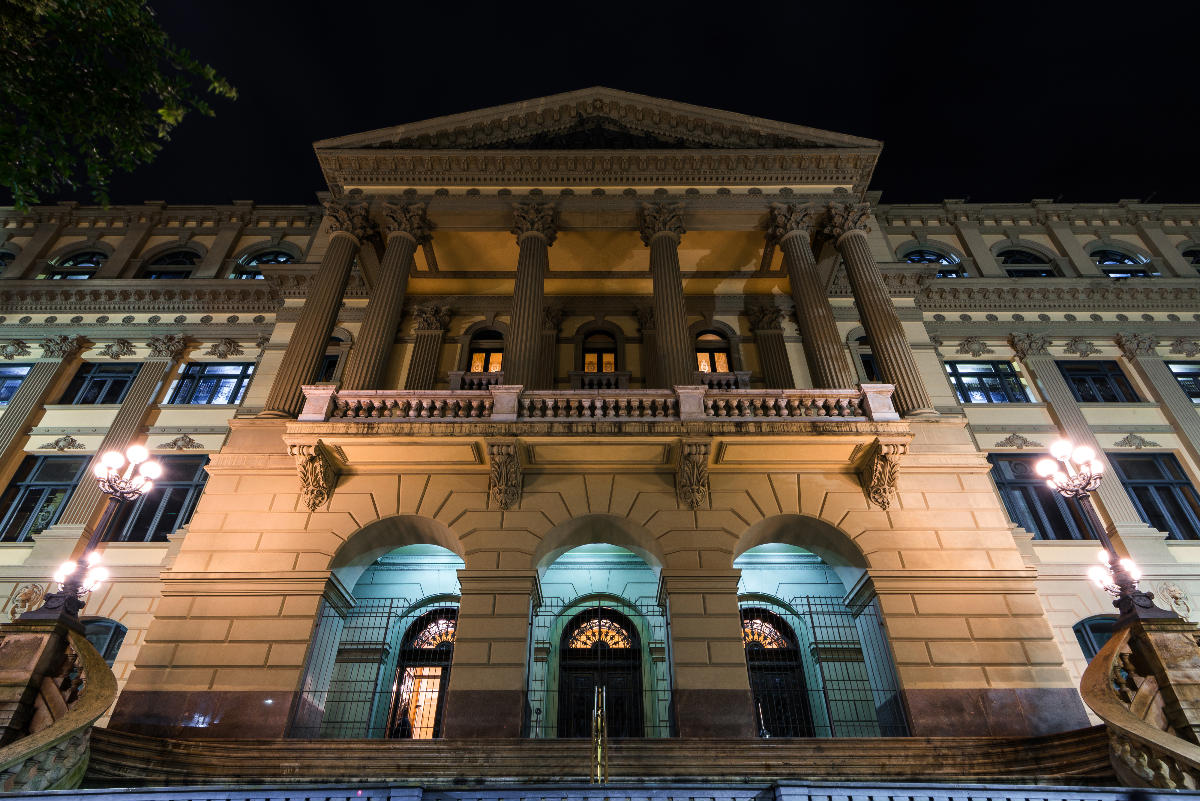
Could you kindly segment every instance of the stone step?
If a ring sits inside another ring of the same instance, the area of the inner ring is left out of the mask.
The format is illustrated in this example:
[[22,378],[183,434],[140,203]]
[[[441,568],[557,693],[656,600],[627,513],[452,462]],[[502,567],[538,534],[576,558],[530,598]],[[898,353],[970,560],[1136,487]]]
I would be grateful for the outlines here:
[[[587,781],[590,743],[585,740],[170,740],[96,728],[86,786],[158,786],[192,784],[367,781],[449,786],[487,782],[513,783]],[[610,744],[609,775],[613,781],[658,780],[747,783],[811,780],[958,781],[1057,784],[1111,785],[1117,783],[1108,760],[1108,738],[1103,726],[1039,737],[1011,738],[997,737],[726,740],[655,739],[615,740]]]

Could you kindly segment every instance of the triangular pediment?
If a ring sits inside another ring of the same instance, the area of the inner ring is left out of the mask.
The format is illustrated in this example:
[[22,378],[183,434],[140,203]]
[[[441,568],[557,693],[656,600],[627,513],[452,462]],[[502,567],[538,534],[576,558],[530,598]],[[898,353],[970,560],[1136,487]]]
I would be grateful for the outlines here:
[[513,150],[739,149],[880,148],[878,141],[605,88],[596,87],[315,142],[316,150],[373,149],[460,150],[494,149]]

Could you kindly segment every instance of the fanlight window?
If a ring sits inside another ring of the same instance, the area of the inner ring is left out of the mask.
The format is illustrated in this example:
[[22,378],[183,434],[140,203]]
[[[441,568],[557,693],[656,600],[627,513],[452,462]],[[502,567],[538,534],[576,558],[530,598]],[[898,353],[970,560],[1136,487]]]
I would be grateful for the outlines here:
[[199,261],[199,254],[194,251],[183,249],[177,249],[165,253],[153,259],[150,263],[153,266],[195,266]]
[[605,332],[597,331],[588,334],[583,341],[583,371],[590,373],[609,373],[616,372],[616,339],[610,334]]
[[915,249],[904,254],[904,260],[909,263],[924,264],[938,264],[949,265],[958,263],[958,259],[951,255],[930,249]]
[[60,261],[50,275],[50,279],[86,279],[91,277],[100,269],[107,257],[105,253],[98,251],[85,251],[73,255]]
[[496,331],[488,329],[477,332],[472,338],[469,353],[469,372],[478,373],[498,372],[502,370],[503,350],[504,345],[502,335]]
[[769,621],[762,619],[751,617],[747,614],[743,619],[743,640],[746,648],[781,649],[792,647],[783,634]]
[[[1190,265],[1200,266],[1200,248],[1190,248],[1183,251],[1182,256]],[[4,255],[0,254],[0,259],[2,259]]]
[[295,259],[290,253],[280,250],[267,250],[242,259],[242,264],[246,266],[254,266],[266,264],[287,264],[294,263]]
[[1137,265],[1142,263],[1139,259],[1117,250],[1111,249],[1098,249],[1090,252],[1090,258],[1098,265],[1108,266],[1115,265]]
[[1034,265],[1049,264],[1048,260],[1040,254],[1033,251],[1017,248],[1011,248],[1000,251],[996,254],[996,258],[1002,265]]
[[730,346],[728,340],[720,334],[714,331],[704,331],[698,335],[696,342],[697,368],[701,373],[726,373],[731,371],[729,357]]
[[602,615],[590,616],[567,638],[567,647],[580,649],[599,648],[628,649],[633,647],[633,640],[629,632],[620,624]]
[[413,648],[433,649],[446,645],[452,645],[456,632],[456,620],[452,618],[441,618],[433,621],[415,636],[409,646]]

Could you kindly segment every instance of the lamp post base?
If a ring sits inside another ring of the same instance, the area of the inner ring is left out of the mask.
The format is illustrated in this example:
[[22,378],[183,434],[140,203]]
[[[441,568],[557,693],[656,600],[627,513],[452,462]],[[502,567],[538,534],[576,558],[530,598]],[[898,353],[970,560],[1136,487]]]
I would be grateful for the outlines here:
[[1116,624],[1118,628],[1129,624],[1135,620],[1156,620],[1179,619],[1179,615],[1173,611],[1158,607],[1154,602],[1154,594],[1137,590],[1127,593],[1123,593],[1113,601],[1113,606],[1119,610],[1119,616]]

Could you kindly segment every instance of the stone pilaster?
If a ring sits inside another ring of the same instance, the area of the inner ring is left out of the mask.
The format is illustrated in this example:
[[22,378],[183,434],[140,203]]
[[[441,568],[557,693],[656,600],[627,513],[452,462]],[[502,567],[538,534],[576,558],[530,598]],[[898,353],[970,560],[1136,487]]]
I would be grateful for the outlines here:
[[1106,277],[1098,265],[1090,258],[1071,229],[1071,216],[1069,211],[1059,210],[1039,213],[1039,220],[1044,226],[1050,238],[1060,252],[1066,255],[1073,268],[1079,275],[1087,277]]
[[450,321],[450,312],[448,308],[431,305],[414,307],[413,312],[416,322],[414,347],[410,359],[404,388],[414,390],[432,390],[437,380],[440,356],[444,332]]
[[167,350],[156,349],[152,341],[152,351],[159,354],[142,363],[134,379],[85,476],[71,495],[57,523],[58,526],[86,526],[95,514],[103,494],[95,481],[90,479],[91,470],[103,454],[112,450],[123,452],[140,434],[144,419],[165,378],[186,347],[183,339],[172,337]]
[[372,229],[366,202],[355,199],[325,202],[326,222],[331,237],[329,246],[312,283],[261,413],[261,417],[295,417],[303,406],[303,394],[300,387],[313,382],[337,317],[355,256],[362,242]]
[[34,416],[49,399],[47,395],[58,381],[64,369],[81,347],[82,341],[80,337],[59,336],[41,341],[43,357],[34,362],[17,391],[0,413],[0,464],[6,464],[24,434],[32,425]]
[[767,388],[794,389],[795,385],[785,345],[782,328],[783,311],[776,306],[758,306],[749,309],[748,314],[754,335],[764,382]]
[[220,215],[217,233],[204,258],[193,274],[194,278],[226,277],[220,273],[230,256],[249,218],[253,208],[253,202],[243,201],[235,201],[234,205],[239,209],[232,214],[224,212]]
[[638,307],[635,311],[635,315],[638,322],[642,342],[641,347],[641,367],[643,387],[658,387],[657,368],[658,364],[656,342],[655,320],[653,307]]
[[815,388],[851,388],[859,382],[847,359],[847,352],[840,338],[827,293],[818,276],[816,262],[810,242],[810,230],[813,223],[813,209],[792,204],[771,204],[768,238],[777,243],[783,252],[805,356],[812,382]]
[[739,570],[693,570],[664,568],[660,575],[659,602],[669,609],[674,660],[674,704],[679,737],[687,738],[752,738],[757,731],[746,662],[738,597]]
[[74,210],[78,204],[74,202],[59,203],[58,208],[46,214],[39,213],[32,239],[21,250],[17,257],[4,272],[3,278],[35,278],[37,263],[48,256],[65,228],[69,225],[74,215]]
[[1096,492],[1109,519],[1111,535],[1149,534],[1150,530],[1141,518],[1124,488],[1115,477],[1110,464],[1048,348],[1050,341],[1049,336],[1034,334],[1013,334],[1010,339],[1011,345],[1025,368],[1035,379],[1043,397],[1064,435],[1076,445],[1085,445],[1092,448],[1105,467],[1106,478]]
[[144,219],[127,220],[126,230],[110,257],[102,265],[94,277],[98,278],[112,278],[127,277],[132,271],[130,263],[134,255],[140,252],[157,224],[159,215],[164,204],[155,204],[147,207],[148,211]]
[[869,212],[866,204],[830,204],[826,232],[833,238],[846,266],[847,274],[859,314],[884,381],[895,386],[894,400],[897,408],[904,416],[937,414],[918,368],[910,345],[879,268],[872,255],[867,237]]
[[947,217],[951,221],[960,240],[969,258],[974,262],[975,271],[972,277],[1006,277],[1005,273],[996,261],[989,247],[981,234],[978,219],[972,216],[970,212],[960,208],[947,207]]
[[448,690],[444,709],[443,736],[449,738],[520,738],[526,702],[526,676],[530,612],[539,595],[537,572],[533,570],[459,570],[461,595],[455,642],[454,674]]
[[400,322],[407,283],[415,249],[430,238],[431,226],[426,216],[424,204],[388,204],[382,209],[387,240],[376,283],[369,298],[363,322],[348,359],[342,380],[342,387],[349,390],[379,389]]
[[512,232],[517,238],[519,249],[509,340],[506,344],[503,362],[506,383],[531,388],[545,388],[538,385],[543,373],[539,363],[544,313],[544,283],[548,265],[548,249],[556,239],[555,207],[548,203],[519,203],[513,205],[514,221]]
[[1159,344],[1156,338],[1150,335],[1134,333],[1123,333],[1117,336],[1117,342],[1126,358],[1146,383],[1165,414],[1172,422],[1194,459],[1200,460],[1200,411],[1182,389],[1167,363],[1158,355],[1156,348]]
[[558,360],[558,335],[563,317],[563,309],[554,307],[545,307],[543,318],[542,336],[540,347],[541,357],[539,361],[540,372],[537,385],[542,388],[551,389],[555,387],[556,371]]
[[639,216],[641,236],[644,244],[650,248],[650,266],[656,327],[657,382],[667,387],[693,384],[696,367],[695,348],[689,340],[686,322],[686,310],[678,254],[679,239],[685,231],[682,217],[683,203],[643,203]]

